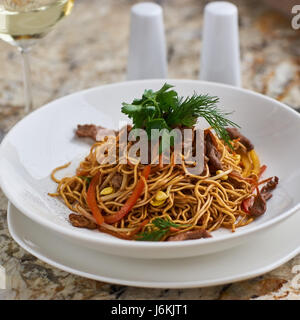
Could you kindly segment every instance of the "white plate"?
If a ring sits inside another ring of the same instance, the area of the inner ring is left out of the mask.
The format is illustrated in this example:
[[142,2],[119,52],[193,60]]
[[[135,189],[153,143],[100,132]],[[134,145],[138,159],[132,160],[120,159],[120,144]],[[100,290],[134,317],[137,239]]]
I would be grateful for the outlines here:
[[78,123],[95,123],[116,129],[119,119],[127,119],[120,112],[121,101],[129,101],[140,96],[145,88],[159,89],[166,80],[147,80],[114,84],[79,92],[52,102],[29,115],[16,125],[7,135],[0,147],[0,184],[10,201],[29,218],[77,244],[108,253],[139,258],[172,258],[192,256],[214,252],[240,244],[244,241],[253,239],[260,233],[291,215],[300,205],[300,151],[299,147],[300,135],[300,115],[283,104],[265,96],[246,90],[214,83],[186,80],[168,80],[168,82],[175,85],[180,95],[191,95],[194,91],[219,96],[222,108],[229,111],[236,110],[231,119],[241,125],[243,133],[253,141],[263,163],[268,165],[267,175],[279,175],[280,184],[273,197],[268,203],[267,213],[248,226],[238,229],[234,234],[223,229],[213,233],[213,238],[178,242],[168,242],[158,243],[121,240],[99,232],[75,228],[68,223],[69,210],[59,200],[48,197],[46,193],[55,191],[56,185],[48,176],[52,169],[73,159],[73,166],[60,174],[71,174],[80,160],[87,154],[90,147],[85,141],[74,138],[74,130]]
[[243,280],[263,274],[277,267],[297,255],[300,251],[300,237],[299,233],[300,217],[300,211],[253,241],[223,252],[184,259],[168,259],[158,260],[125,258],[106,254],[74,244],[66,240],[62,241],[52,232],[33,222],[16,209],[12,204],[8,206],[8,225],[10,233],[16,242],[27,251],[47,263],[62,270],[84,277],[106,282],[141,287],[164,288],[187,288],[217,285]]

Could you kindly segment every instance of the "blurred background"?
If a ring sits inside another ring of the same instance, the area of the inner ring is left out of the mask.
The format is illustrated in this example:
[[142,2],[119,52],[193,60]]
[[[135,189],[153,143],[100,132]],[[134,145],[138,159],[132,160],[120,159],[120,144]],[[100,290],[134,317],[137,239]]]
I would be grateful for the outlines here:
[[[130,6],[142,1],[126,0],[76,0],[72,14],[57,25],[52,32],[34,46],[31,55],[31,64],[35,109],[54,99],[79,90],[108,83],[126,80],[126,73],[128,49],[130,14]],[[290,0],[283,1],[269,0],[237,0],[231,1],[239,7],[239,20],[243,87],[263,93],[286,103],[296,109],[300,109],[300,30],[294,30],[291,26],[290,8],[298,1]],[[156,0],[163,7],[168,54],[169,78],[182,78],[197,79],[200,67],[201,39],[204,5],[211,1],[195,0]],[[0,40],[0,129],[7,131],[21,116],[21,111],[24,104],[21,61],[17,49]]]

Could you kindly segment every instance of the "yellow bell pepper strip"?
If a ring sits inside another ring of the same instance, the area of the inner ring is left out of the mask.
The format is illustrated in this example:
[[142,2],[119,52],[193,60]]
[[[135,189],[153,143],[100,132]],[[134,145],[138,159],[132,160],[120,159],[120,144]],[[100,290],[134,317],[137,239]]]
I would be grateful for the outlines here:
[[248,177],[250,175],[252,167],[252,165],[249,159],[248,154],[249,153],[242,153],[241,156],[241,161],[243,165],[244,169],[242,175],[244,177]]
[[258,156],[254,149],[253,149],[247,153],[249,154],[249,155],[252,162],[253,168],[251,172],[252,173],[258,176],[259,175],[261,166],[260,165],[260,161]]

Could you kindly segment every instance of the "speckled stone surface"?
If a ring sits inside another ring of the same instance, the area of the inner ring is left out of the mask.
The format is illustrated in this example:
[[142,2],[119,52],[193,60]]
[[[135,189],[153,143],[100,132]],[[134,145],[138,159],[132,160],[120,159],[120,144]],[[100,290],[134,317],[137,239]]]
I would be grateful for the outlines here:
[[[55,30],[39,43],[34,49],[31,57],[35,104],[36,108],[54,99],[79,90],[107,83],[125,80],[128,46],[129,14],[130,6],[136,2],[128,0],[76,0],[75,8],[71,16],[60,23]],[[7,200],[0,189],[0,263],[11,276],[10,287],[6,290],[0,290],[0,299],[300,299],[300,287],[298,280],[297,265],[300,265],[300,256],[296,257],[284,265],[271,272],[256,278],[223,286],[193,289],[175,290],[146,289],[113,285],[82,278],[54,268],[29,254],[17,245],[8,233],[6,217]],[[291,28],[290,19],[262,5],[260,1],[234,0],[239,8],[242,69],[243,86],[270,96],[284,102],[296,109],[300,109],[300,31],[296,31]],[[199,71],[199,58],[201,50],[201,35],[203,6],[207,1],[195,0],[157,0],[164,8],[170,78],[185,78],[196,79]],[[20,119],[23,101],[21,61],[17,50],[5,43],[0,42],[0,129],[6,131]]]

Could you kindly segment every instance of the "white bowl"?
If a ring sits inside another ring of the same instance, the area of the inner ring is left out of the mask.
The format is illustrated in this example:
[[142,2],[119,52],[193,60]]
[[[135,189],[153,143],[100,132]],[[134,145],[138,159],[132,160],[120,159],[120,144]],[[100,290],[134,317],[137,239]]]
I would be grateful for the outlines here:
[[62,242],[55,233],[33,222],[13,206],[9,203],[7,217],[9,231],[14,240],[27,251],[41,260],[52,266],[77,275],[83,277],[116,284],[139,287],[166,288],[196,288],[240,281],[255,277],[275,269],[300,253],[300,240],[299,233],[300,215],[299,211],[282,223],[266,231],[263,236],[230,249],[230,254],[226,251],[208,255],[174,259],[137,259],[107,254],[87,248],[66,240]]
[[167,80],[167,82],[175,85],[180,95],[191,95],[195,91],[199,93],[206,93],[220,97],[220,106],[228,111],[235,111],[231,118],[242,127],[242,132],[253,142],[262,162],[268,165],[267,176],[277,175],[280,179],[280,183],[268,205],[267,212],[249,225],[238,229],[235,233],[222,229],[212,233],[213,238],[176,242],[143,242],[122,240],[96,231],[74,228],[68,221],[69,208],[56,199],[50,198],[46,193],[55,191],[56,185],[50,178],[49,174],[54,168],[72,160],[72,166],[59,174],[64,175],[73,173],[79,161],[87,154],[91,144],[74,137],[74,130],[78,124],[93,123],[116,129],[120,119],[126,120],[126,116],[120,113],[121,103],[140,96],[146,88],[158,89],[166,80],[146,80],[113,84],[95,88],[73,94],[52,102],[29,115],[21,121],[7,134],[0,147],[0,183],[4,192],[12,203],[29,218],[55,232],[62,241],[66,238],[76,243],[107,253],[123,256],[139,258],[175,258],[193,256],[215,252],[235,246],[258,235],[288,217],[300,207],[300,154],[299,150],[300,132],[300,115],[285,105],[265,96],[246,90],[214,83],[188,80]]

